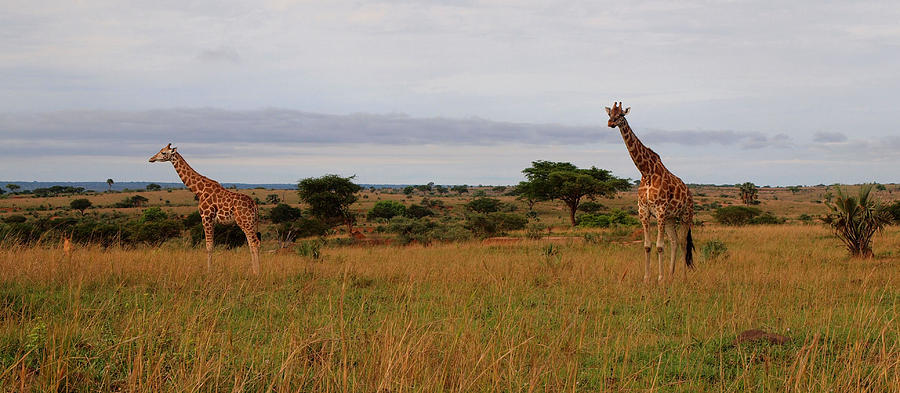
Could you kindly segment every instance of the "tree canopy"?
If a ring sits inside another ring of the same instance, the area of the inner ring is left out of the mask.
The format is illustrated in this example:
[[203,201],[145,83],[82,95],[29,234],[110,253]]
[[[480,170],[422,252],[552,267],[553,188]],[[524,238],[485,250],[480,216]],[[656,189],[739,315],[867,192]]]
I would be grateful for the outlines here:
[[92,202],[90,200],[81,198],[83,199],[77,199],[73,200],[70,202],[70,206],[72,209],[79,210],[82,215],[84,215],[84,210],[92,206]]
[[629,179],[614,177],[610,171],[593,167],[586,169],[578,168],[572,164],[567,162],[533,161],[531,167],[522,170],[528,180],[519,183],[517,189],[520,196],[528,201],[530,205],[537,201],[560,200],[566,204],[570,212],[570,220],[573,226],[576,224],[575,213],[583,198],[593,199],[599,196],[614,196],[616,192],[631,189],[631,183]]
[[350,232],[356,218],[354,213],[350,210],[350,206],[358,200],[356,193],[363,188],[351,181],[355,176],[345,177],[332,174],[316,178],[310,178],[302,179],[298,184],[298,192],[300,199],[310,206],[309,211],[312,215],[325,222],[341,222],[347,226]]

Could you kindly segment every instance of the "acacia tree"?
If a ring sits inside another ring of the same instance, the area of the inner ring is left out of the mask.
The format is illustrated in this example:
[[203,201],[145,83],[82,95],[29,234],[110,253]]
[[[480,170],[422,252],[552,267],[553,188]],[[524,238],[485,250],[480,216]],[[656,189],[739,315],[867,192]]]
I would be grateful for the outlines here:
[[332,174],[316,178],[310,178],[302,179],[298,184],[298,192],[300,199],[310,206],[309,213],[325,222],[340,222],[347,226],[348,233],[352,233],[352,228],[357,216],[351,211],[350,206],[358,200],[356,193],[360,191],[362,187],[352,182],[354,175],[346,178]]
[[758,190],[755,184],[751,182],[745,182],[739,186],[740,193],[740,197],[743,203],[749,205],[758,203]]
[[84,216],[84,211],[88,208],[92,206],[92,202],[90,200],[81,198],[83,199],[75,199],[70,202],[70,206],[72,209],[79,210],[82,216]]
[[575,214],[583,198],[588,198],[592,200],[599,196],[614,196],[616,192],[631,189],[631,182],[627,179],[619,178],[612,175],[610,171],[593,167],[589,169],[581,169],[570,163],[565,162],[533,161],[532,167],[522,170],[528,180],[521,182],[517,188],[524,199],[534,201],[561,200],[569,209],[569,217],[572,225],[576,225]]

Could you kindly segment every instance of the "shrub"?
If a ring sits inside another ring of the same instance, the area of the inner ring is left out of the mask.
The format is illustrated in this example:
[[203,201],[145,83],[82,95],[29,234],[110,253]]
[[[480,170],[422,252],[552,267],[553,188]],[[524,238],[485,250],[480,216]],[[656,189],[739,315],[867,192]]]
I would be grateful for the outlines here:
[[488,214],[476,213],[468,214],[466,220],[465,227],[474,234],[480,237],[488,237],[504,233],[511,230],[524,229],[528,219],[521,215],[512,213],[493,212]]
[[411,218],[422,218],[428,216],[434,216],[435,212],[427,207],[417,204],[413,204],[406,208],[405,216]]
[[[214,237],[213,241],[214,245],[225,245],[228,249],[240,247],[246,243],[246,237],[244,233],[237,224],[233,223],[229,224],[223,224],[217,223],[214,227]],[[190,233],[192,245],[197,246],[204,242],[204,231],[201,223],[191,228]]]
[[703,256],[704,260],[709,261],[715,260],[727,256],[728,249],[726,244],[724,242],[717,240],[710,240],[705,242],[704,242],[700,248],[700,251]]
[[268,217],[272,222],[276,224],[294,221],[302,217],[302,211],[298,208],[292,207],[284,203],[280,203],[274,207],[269,211]]
[[775,216],[769,212],[765,212],[760,215],[755,217],[750,220],[749,224],[783,224],[787,220],[784,218]]
[[606,207],[599,203],[591,201],[587,201],[579,204],[578,210],[589,214],[598,212],[602,210],[606,209]]
[[322,244],[319,240],[311,240],[302,242],[298,245],[296,250],[299,255],[313,259],[319,259],[321,255],[320,251]]
[[890,215],[892,220],[895,224],[900,224],[900,201],[895,201],[889,205],[884,208]]
[[501,202],[499,199],[486,197],[481,197],[474,199],[465,205],[467,209],[474,212],[483,213],[490,213],[499,211],[501,206]]
[[471,239],[473,236],[472,232],[465,228],[465,226],[459,223],[452,223],[454,224],[438,225],[432,230],[433,238],[436,240],[446,242],[463,241]]
[[399,202],[391,200],[384,200],[376,203],[368,213],[367,218],[369,221],[380,218],[389,220],[396,216],[403,216],[407,210],[406,206]]
[[875,234],[881,230],[891,221],[892,217],[890,212],[870,198],[870,194],[873,184],[865,184],[860,189],[857,198],[845,196],[839,187],[835,187],[836,193],[833,204],[829,201],[828,205],[831,211],[823,220],[832,226],[833,231],[845,245],[852,256],[863,257],[870,257],[874,255],[871,246],[871,241]]
[[413,241],[417,241],[423,244],[429,244],[433,237],[433,230],[437,225],[433,221],[426,219],[412,219],[400,216],[396,216],[391,219],[388,225],[387,230],[392,233],[397,234],[401,243],[407,244]]
[[150,207],[152,208],[145,209],[142,213],[140,220],[143,222],[154,222],[159,221],[166,220],[168,217],[167,213],[158,207]]
[[22,215],[11,215],[4,218],[4,222],[9,223],[22,223],[27,221],[26,217]]
[[143,218],[141,220],[128,224],[127,240],[134,242],[141,242],[153,245],[158,245],[172,238],[181,236],[182,227],[180,221],[165,219],[157,219],[153,221],[144,221]]
[[582,227],[594,227],[607,228],[614,225],[635,226],[640,224],[639,220],[633,216],[622,210],[615,209],[607,214],[584,214],[579,216],[576,221],[577,226]]
[[745,206],[729,206],[717,209],[713,215],[718,222],[725,225],[743,225],[750,224],[752,219],[762,214],[761,210],[757,208]]

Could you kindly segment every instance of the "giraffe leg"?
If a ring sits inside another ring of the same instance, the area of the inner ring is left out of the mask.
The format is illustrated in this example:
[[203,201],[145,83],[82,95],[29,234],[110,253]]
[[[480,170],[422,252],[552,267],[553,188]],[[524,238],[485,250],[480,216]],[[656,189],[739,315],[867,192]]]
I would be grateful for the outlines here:
[[260,241],[255,230],[251,228],[242,228],[246,236],[247,240],[251,253],[251,266],[253,274],[255,275],[259,274],[259,251]]
[[664,244],[665,224],[665,219],[657,215],[658,222],[657,245],[658,263],[659,271],[657,281],[660,282],[663,280],[664,262],[663,258]]
[[645,258],[645,273],[643,279],[645,283],[649,283],[650,278],[651,260],[651,254],[652,244],[650,232],[650,226],[649,224],[650,216],[649,212],[644,205],[639,205],[639,216],[643,230]]
[[675,265],[676,257],[677,257],[680,246],[677,227],[674,223],[670,223],[665,226],[667,235],[670,240],[671,253],[670,266],[670,278],[674,280]]
[[204,232],[207,254],[207,271],[211,270],[211,256],[213,248],[214,242],[214,219],[210,218],[202,217],[202,223],[204,228]]

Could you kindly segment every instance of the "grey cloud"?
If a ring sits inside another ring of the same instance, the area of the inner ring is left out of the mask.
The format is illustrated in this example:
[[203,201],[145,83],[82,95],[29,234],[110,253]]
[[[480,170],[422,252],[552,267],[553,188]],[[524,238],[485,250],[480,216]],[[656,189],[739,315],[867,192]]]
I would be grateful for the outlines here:
[[816,132],[813,137],[813,141],[816,142],[828,143],[835,142],[844,142],[848,140],[847,136],[842,133],[838,132]]
[[225,47],[221,47],[216,49],[203,50],[198,54],[197,58],[202,61],[207,62],[239,63],[242,59],[235,48]]
[[686,145],[700,145],[717,144],[727,146],[735,145],[745,149],[755,149],[771,147],[786,147],[790,146],[790,137],[784,134],[778,134],[771,136],[758,132],[742,132],[727,130],[678,131],[651,130],[645,134],[644,138],[647,142],[658,143],[672,143]]
[[202,108],[141,111],[73,111],[30,114],[0,114],[0,130],[7,138],[46,139],[55,141],[148,143],[168,140],[199,143],[220,142],[302,144],[351,144],[406,145],[445,144],[456,145],[489,145],[515,143],[536,145],[606,143],[618,140],[618,135],[605,127],[499,122],[476,118],[459,119],[439,118],[414,118],[399,114],[364,114],[332,115],[281,109],[269,109],[242,111]]

